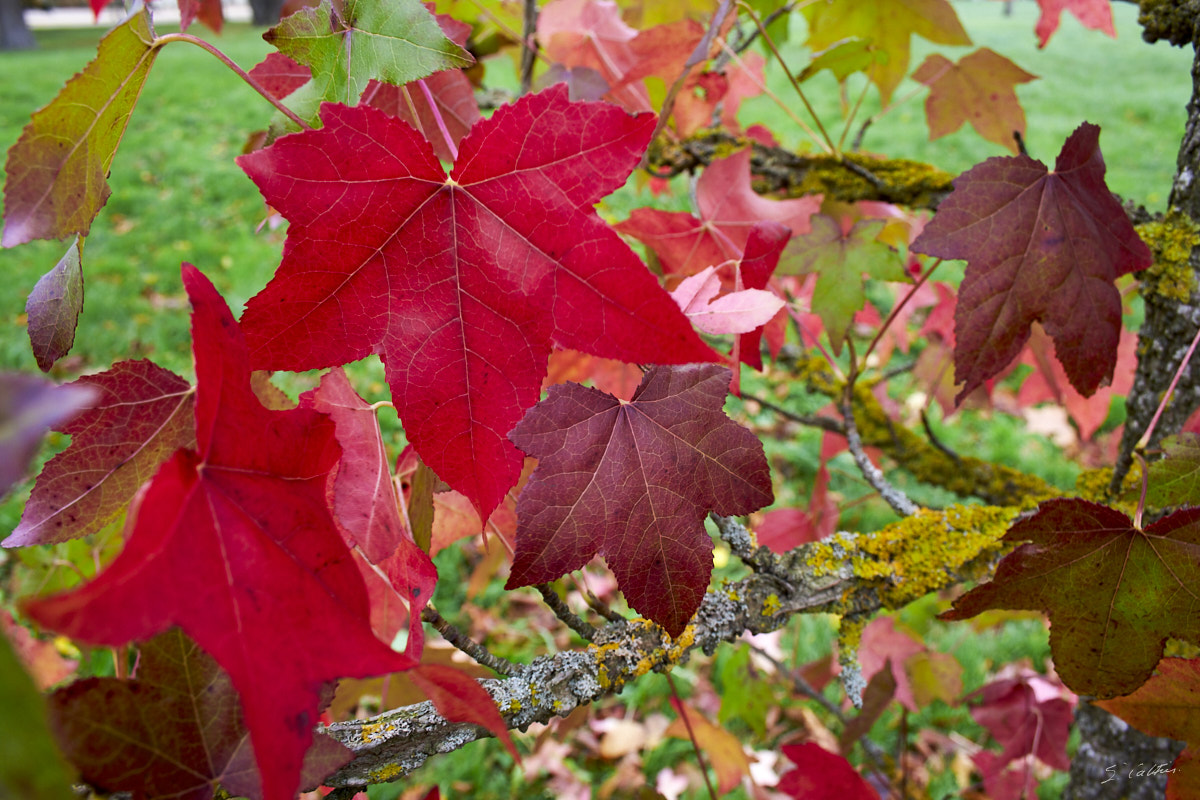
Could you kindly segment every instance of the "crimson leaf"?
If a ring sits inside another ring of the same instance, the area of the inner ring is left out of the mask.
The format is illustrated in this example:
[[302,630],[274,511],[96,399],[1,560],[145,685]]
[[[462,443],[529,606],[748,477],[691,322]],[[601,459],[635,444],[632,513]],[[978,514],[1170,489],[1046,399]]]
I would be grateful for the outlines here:
[[773,501],[769,472],[760,441],[749,431],[728,419],[722,410],[731,371],[715,365],[650,368],[630,402],[573,383],[551,387],[548,398],[531,410],[509,436],[523,451],[541,460],[518,500],[517,548],[507,589],[546,582],[581,567],[597,553],[604,556],[632,606],[678,637],[700,604],[712,570],[711,540],[702,523],[710,509],[722,515],[747,514]]
[[198,381],[195,412],[197,451],[182,449],[163,465],[142,493],[124,550],[95,580],[79,589],[29,603],[28,614],[42,625],[94,644],[116,645],[152,636],[177,623],[228,672],[241,698],[267,800],[291,800],[299,785],[303,756],[312,740],[322,683],[342,677],[359,677],[407,669],[413,660],[392,651],[371,634],[366,595],[361,578],[327,508],[326,488],[340,453],[331,419],[311,409],[265,410],[251,390],[248,352],[242,334],[223,299],[199,270],[185,264],[182,279],[193,304],[192,333]]
[[946,259],[967,259],[968,267],[957,298],[955,362],[956,380],[966,386],[957,394],[956,403],[1006,367],[1025,346],[1032,322],[1039,321],[1055,341],[1056,354],[1074,388],[1086,396],[1113,377],[1121,324],[1120,296],[1113,283],[1119,276],[1148,267],[1153,258],[1104,182],[1105,165],[1098,145],[1099,127],[1085,122],[1067,139],[1052,171],[1027,156],[991,158],[955,179],[953,192],[913,244],[911,250]]
[[267,198],[291,223],[281,268],[269,285],[248,303],[243,323],[256,367],[299,370],[336,365],[379,352],[406,432],[423,461],[487,517],[520,474],[522,457],[504,437],[537,397],[551,344],[631,361],[676,363],[717,359],[635,255],[596,214],[591,205],[625,182],[655,125],[652,115],[632,116],[606,103],[569,103],[564,86],[527,96],[478,123],[463,141],[458,162],[447,177],[429,145],[409,126],[372,108],[325,105],[322,110],[323,128],[281,138],[272,146],[238,160]]

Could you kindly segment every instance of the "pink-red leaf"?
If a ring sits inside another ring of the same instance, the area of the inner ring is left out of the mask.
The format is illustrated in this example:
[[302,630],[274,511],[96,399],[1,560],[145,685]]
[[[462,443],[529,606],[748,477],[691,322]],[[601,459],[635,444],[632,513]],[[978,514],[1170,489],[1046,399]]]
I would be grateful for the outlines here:
[[1200,509],[1177,512],[1141,530],[1134,527],[1127,516],[1109,507],[1077,499],[1052,499],[1042,504],[1035,515],[1014,525],[1002,540],[1011,543],[1027,541],[999,562],[993,581],[979,586],[957,600],[943,619],[966,619],[989,609],[1044,610],[1051,620],[1050,644],[1057,672],[1073,691],[1105,698],[1132,692],[1151,675],[1168,638],[1200,639]]
[[1098,146],[1099,127],[1084,122],[1066,141],[1052,171],[1027,156],[991,158],[955,179],[955,189],[912,245],[914,251],[948,259],[967,259],[968,267],[957,298],[955,364],[957,381],[965,384],[958,401],[1006,367],[1019,353],[1028,338],[1031,324],[1038,320],[1055,341],[1057,355],[1073,387],[1086,396],[1113,378],[1121,321],[1120,295],[1113,284],[1118,277],[1149,266],[1153,258],[1104,182],[1105,165]]
[[224,20],[221,0],[179,0],[178,4],[181,17],[180,24],[181,30],[186,31],[192,22],[197,20],[213,31],[219,34],[222,29]]
[[194,447],[193,390],[186,380],[146,360],[117,362],[108,371],[80,378],[71,385],[95,390],[97,399],[87,411],[60,429],[73,438],[70,446],[46,464],[23,511],[21,523],[2,544],[7,547],[55,543],[84,536],[101,529],[124,510],[138,490],[179,447]]
[[713,365],[676,367],[651,367],[630,402],[573,384],[551,387],[548,398],[532,409],[510,435],[515,444],[540,462],[518,501],[517,550],[507,588],[547,582],[580,567],[598,553],[606,558],[631,606],[678,637],[698,607],[712,571],[711,540],[702,523],[709,510],[725,515],[748,513],[772,501],[771,483],[761,444],[751,432],[731,421],[722,411],[730,370]]
[[[236,693],[228,677],[215,661],[176,627],[149,640],[141,647],[136,679],[94,678],[78,681],[53,693],[49,699],[49,720],[60,745],[87,783],[110,792],[127,791],[137,800],[169,797],[181,800],[209,800],[217,785],[239,796],[262,799],[261,783]],[[330,737],[319,736],[306,756],[300,785],[313,786],[352,758],[351,752]]]
[[706,267],[741,258],[755,224],[765,220],[772,220],[790,228],[792,236],[809,232],[809,218],[820,209],[821,196],[808,196],[796,199],[776,201],[761,197],[753,191],[750,182],[750,150],[744,149],[726,158],[713,161],[703,172],[697,183],[698,218],[684,212],[666,212],[654,209],[636,209],[628,220],[615,226],[617,230],[643,242],[656,253],[666,272],[690,276]]
[[650,115],[633,117],[606,103],[571,103],[560,86],[523,98],[476,125],[462,143],[459,160],[448,177],[427,145],[411,127],[372,108],[327,105],[322,108],[323,128],[282,138],[269,148],[238,159],[268,199],[291,222],[282,265],[273,281],[248,303],[243,322],[256,366],[298,370],[344,363],[374,353],[382,354],[393,398],[410,440],[425,463],[487,516],[516,481],[523,459],[505,436],[537,397],[551,344],[631,361],[678,363],[716,359],[639,260],[598,217],[591,205],[622,183],[639,158],[655,123]]
[[775,789],[799,800],[879,800],[879,796],[844,757],[827,751],[812,742],[798,745],[784,745],[780,751],[795,764],[797,768],[784,773]]
[[358,548],[367,563],[361,565],[371,598],[373,628],[386,642],[391,640],[405,621],[410,621],[406,655],[418,660],[423,643],[423,627],[419,621],[421,611],[430,600],[437,581],[437,571],[428,554],[417,545],[400,512],[400,504],[374,408],[357,394],[340,367],[325,375],[317,389],[302,396],[301,405],[328,414],[333,420],[342,455],[331,493],[334,518],[349,546]]
[[1084,27],[1101,31],[1115,38],[1116,34],[1112,16],[1111,3],[1106,0],[1037,0],[1041,13],[1035,27],[1039,47],[1045,47],[1051,37],[1058,30],[1063,10],[1070,11]]
[[77,590],[29,603],[28,614],[42,625],[93,644],[116,645],[152,636],[177,623],[228,672],[240,696],[262,778],[265,800],[291,800],[299,785],[303,756],[312,741],[321,684],[342,677],[360,677],[406,669],[414,662],[375,639],[367,621],[367,599],[362,580],[328,510],[326,488],[340,453],[330,418],[306,407],[275,412],[263,408],[251,390],[249,356],[241,331],[221,296],[198,270],[186,264],[182,277],[193,306],[192,333],[198,383],[195,408],[197,451],[180,450],[161,467],[143,493],[123,552],[93,581]]

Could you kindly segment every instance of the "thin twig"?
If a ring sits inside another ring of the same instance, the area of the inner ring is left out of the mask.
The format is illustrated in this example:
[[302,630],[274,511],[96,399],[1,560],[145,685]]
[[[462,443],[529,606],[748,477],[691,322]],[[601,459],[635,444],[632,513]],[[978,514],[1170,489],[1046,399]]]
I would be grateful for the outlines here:
[[739,4],[759,29],[764,41],[768,46],[804,106],[814,121],[824,140],[828,152],[837,152],[834,142],[829,134],[795,78],[757,14],[751,6],[743,0],[739,0]]
[[678,691],[670,671],[665,671],[664,674],[668,682],[671,692],[675,699],[680,717],[683,721],[694,749],[701,774],[703,775],[710,798],[717,800],[718,796],[712,784],[704,758],[682,699]]
[[593,641],[598,629],[575,614],[558,594],[550,584],[542,583],[535,586],[542,596],[545,602],[560,620],[587,642]]
[[[785,14],[790,14],[799,3],[794,0],[771,12],[763,19],[761,24],[763,31],[778,19]],[[756,25],[733,49],[735,53],[740,54],[750,47],[760,34],[760,28]]]
[[621,614],[610,608],[603,602],[589,589],[580,593],[584,600],[593,611],[611,622],[623,623],[627,621]]
[[525,0],[524,4],[523,27],[523,36],[521,42],[520,75],[520,95],[522,96],[528,93],[532,87],[533,70],[537,55],[538,47],[536,38],[538,15],[537,0]]
[[872,463],[865,453],[853,416],[853,389],[858,374],[852,341],[846,343],[850,349],[850,375],[847,381],[841,405],[845,426],[845,434],[851,454],[867,482],[875,489],[894,511],[902,516],[914,515],[919,509],[904,493],[889,483],[881,470]]
[[[807,696],[816,702],[844,727],[849,723],[839,707],[813,686],[799,673],[789,668],[782,662],[764,649],[751,642],[747,642],[750,649],[773,665],[784,677],[790,681],[798,692]],[[891,781],[888,777],[885,756],[881,748],[870,739],[864,737],[858,740],[868,757],[873,763],[878,774],[890,785]]]
[[524,668],[490,652],[483,646],[468,637],[447,621],[431,606],[426,606],[421,613],[422,620],[429,623],[451,644],[474,659],[479,663],[507,677],[519,676],[524,672]]
[[771,401],[766,400],[756,395],[743,391],[741,399],[752,401],[773,412],[791,421],[804,425],[821,429],[830,432],[844,435],[844,426],[835,419],[820,416],[799,414],[789,410]]
[[961,465],[962,461],[961,457],[939,440],[930,425],[926,408],[921,410],[921,416],[922,425],[930,444],[953,460],[956,464]]

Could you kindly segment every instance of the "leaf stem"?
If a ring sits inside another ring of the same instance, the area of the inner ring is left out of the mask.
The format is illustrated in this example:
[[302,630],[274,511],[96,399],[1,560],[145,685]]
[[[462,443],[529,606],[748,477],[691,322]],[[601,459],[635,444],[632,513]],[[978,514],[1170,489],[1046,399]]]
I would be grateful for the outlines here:
[[1135,449],[1144,449],[1148,444],[1155,428],[1162,414],[1171,400],[1183,372],[1187,368],[1200,340],[1200,330],[1199,328],[1175,373],[1153,417]]
[[795,78],[754,9],[744,0],[738,0],[738,4],[743,8],[758,28],[764,41],[768,46],[799,98],[814,121],[826,144],[829,152],[839,152],[832,139]]
[[270,93],[262,85],[239,66],[223,52],[210,43],[192,34],[180,33],[172,33],[155,37],[152,43],[152,47],[157,48],[174,41],[188,42],[212,54],[233,71],[248,85],[266,99],[274,107],[303,130],[311,130],[312,126]]
[[453,161],[457,161],[458,157],[458,149],[449,132],[439,108],[433,96],[424,79],[419,79],[416,82],[431,110],[438,128],[441,133]]
[[938,258],[910,289],[906,295],[895,305],[868,346],[863,356],[864,364],[877,345],[884,333],[894,321],[897,315],[933,273],[941,264],[944,259]]
[[717,800],[718,796],[712,784],[704,757],[692,726],[684,704],[670,671],[665,671],[664,674],[667,680],[676,703],[678,712],[685,725],[696,755],[701,774],[703,775],[710,798]]

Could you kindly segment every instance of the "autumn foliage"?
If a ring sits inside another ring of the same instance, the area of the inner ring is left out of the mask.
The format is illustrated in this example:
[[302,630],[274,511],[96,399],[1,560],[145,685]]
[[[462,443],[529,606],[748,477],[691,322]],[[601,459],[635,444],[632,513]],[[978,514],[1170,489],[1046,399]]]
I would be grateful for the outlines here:
[[[1050,167],[1024,153],[1018,86],[1036,78],[991,49],[910,64],[911,37],[961,47],[971,40],[947,0],[829,0],[791,9],[812,61],[785,65],[804,80],[821,71],[866,82],[886,108],[907,76],[929,90],[924,104],[932,139],[969,125],[1008,154],[993,157],[934,189],[905,185],[896,161],[854,152],[815,124],[816,155],[786,152],[764,126],[742,130],[737,108],[760,90],[778,16],[771,3],[687,3],[668,19],[653,18],[652,3],[552,0],[522,24],[503,3],[423,5],[415,0],[323,0],[288,17],[264,36],[277,50],[245,76],[279,112],[237,163],[287,229],[280,262],[238,319],[214,284],[212,264],[180,265],[190,315],[194,381],[146,360],[121,360],[60,387],[29,375],[0,375],[0,491],[20,483],[47,429],[70,435],[70,446],[46,462],[4,547],[37,548],[123,529],[93,579],[16,599],[3,627],[28,662],[40,645],[30,628],[115,652],[116,676],[86,677],[54,689],[43,709],[25,692],[30,730],[53,737],[83,783],[140,797],[211,798],[216,790],[275,800],[321,785],[358,786],[344,776],[400,717],[366,723],[340,742],[319,726],[358,702],[333,691],[384,675],[433,701],[439,722],[483,727],[522,759],[508,732],[524,709],[470,671],[429,656],[424,624],[512,681],[529,674],[452,629],[430,603],[440,582],[468,580],[437,572],[436,553],[485,530],[509,590],[536,586],[559,621],[586,640],[597,678],[573,689],[585,703],[655,670],[669,671],[718,620],[717,603],[756,604],[764,631],[805,610],[840,615],[839,664],[773,664],[802,686],[840,676],[855,711],[831,741],[799,725],[778,740],[777,793],[798,798],[873,798],[907,783],[909,764],[880,758],[869,733],[888,708],[964,703],[993,746],[972,753],[976,797],[1029,797],[1040,771],[1069,767],[1066,744],[1078,692],[1148,732],[1189,740],[1168,791],[1181,798],[1199,781],[1192,754],[1197,661],[1168,656],[1200,641],[1200,512],[1194,509],[1200,450],[1195,435],[1171,439],[1139,499],[1083,483],[1074,495],[980,462],[956,475],[908,465],[912,479],[1000,505],[920,509],[878,466],[922,464],[895,429],[921,425],[886,393],[893,378],[945,406],[985,408],[998,396],[1064,402],[1083,438],[1098,437],[1112,392],[1129,392],[1135,339],[1121,324],[1132,282],[1155,258],[1106,182],[1099,127],[1082,120]],[[150,11],[140,8],[104,38],[95,59],[31,120],[5,163],[3,246],[74,237],[64,256],[29,293],[28,329],[37,364],[46,372],[71,349],[83,301],[82,241],[111,194],[106,179],[160,48],[196,36],[156,33]],[[1018,609],[1048,618],[1055,674],[1011,664],[967,697],[957,663],[887,617],[867,618],[937,591],[944,621]],[[825,429],[807,507],[773,505],[787,483],[762,443],[783,429],[726,409],[730,395],[785,422]],[[732,791],[753,769],[739,740],[677,695],[661,736],[686,738],[711,758],[719,792]],[[828,463],[843,450],[893,515],[879,529],[840,534]],[[522,90],[481,111],[477,59],[484,33],[526,62]],[[592,597],[601,628],[568,609],[560,578],[591,566],[612,576],[629,614]],[[1114,34],[1107,0],[1042,1],[1036,35],[1044,46],[1066,8],[1088,27]],[[40,797],[67,797],[66,769],[47,744],[34,771],[0,765],[0,790],[52,777]],[[631,182],[647,181],[679,202],[640,206],[616,222],[596,205]],[[324,370],[296,399],[276,388],[270,373]],[[616,675],[603,660],[635,639],[658,643]],[[714,540],[754,578],[714,581]],[[180,0],[184,18],[220,28],[220,4]],[[394,407],[408,447],[393,453],[376,414]],[[387,387],[356,385],[354,361],[380,359]],[[780,408],[795,387],[830,404],[813,415]],[[419,763],[370,764],[369,782],[387,782]],[[0,648],[0,691],[28,680]],[[767,197],[760,178],[791,170],[789,192]],[[832,175],[867,180],[873,195],[848,197]],[[817,602],[805,592],[834,579],[850,581]],[[961,281],[938,271],[945,260],[966,262]],[[910,368],[887,372],[894,353],[909,353]],[[704,149],[713,129],[732,138]]]

